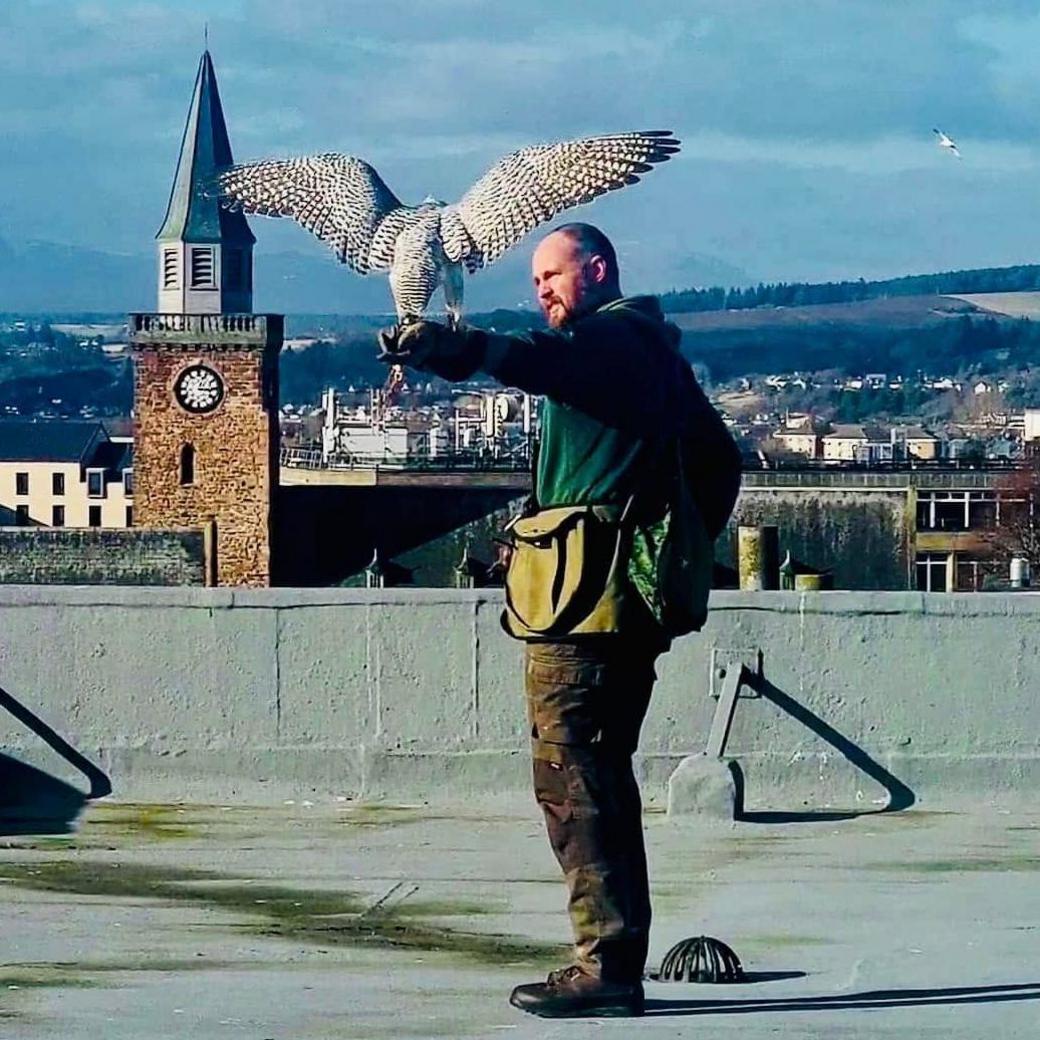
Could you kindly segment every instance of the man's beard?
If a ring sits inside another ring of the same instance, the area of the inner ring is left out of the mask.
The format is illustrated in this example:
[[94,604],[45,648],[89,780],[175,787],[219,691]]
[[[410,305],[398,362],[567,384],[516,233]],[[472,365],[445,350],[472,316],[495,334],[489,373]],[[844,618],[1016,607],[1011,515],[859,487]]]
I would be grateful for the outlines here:
[[576,315],[566,304],[559,300],[553,300],[548,308],[544,308],[544,315],[550,327],[556,329],[564,327],[574,319]]

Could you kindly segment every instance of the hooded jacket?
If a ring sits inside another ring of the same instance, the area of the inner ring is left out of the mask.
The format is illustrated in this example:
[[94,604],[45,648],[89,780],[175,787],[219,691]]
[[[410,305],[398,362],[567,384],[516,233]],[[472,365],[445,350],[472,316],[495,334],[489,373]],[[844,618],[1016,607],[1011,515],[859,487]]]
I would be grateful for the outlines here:
[[729,432],[697,383],[690,366],[679,352],[680,330],[665,319],[656,296],[634,296],[615,300],[560,330],[534,331],[521,335],[485,335],[480,367],[502,383],[545,397],[534,492],[539,507],[594,504],[623,504],[633,492],[653,483],[656,470],[676,457],[671,447],[679,439],[683,445],[686,472],[711,540],[719,535],[730,513],[739,487],[740,456]]

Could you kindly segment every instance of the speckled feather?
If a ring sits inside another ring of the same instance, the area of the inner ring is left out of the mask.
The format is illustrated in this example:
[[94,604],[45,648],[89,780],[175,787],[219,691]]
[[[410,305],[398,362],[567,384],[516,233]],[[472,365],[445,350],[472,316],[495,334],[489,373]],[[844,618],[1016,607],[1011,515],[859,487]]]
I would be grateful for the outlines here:
[[638,182],[640,176],[678,152],[681,143],[668,131],[644,131],[600,136],[523,148],[501,159],[454,206],[428,203],[415,207],[402,205],[371,166],[358,158],[333,153],[285,160],[272,160],[234,166],[220,177],[227,206],[255,214],[291,217],[329,245],[340,260],[359,273],[388,270],[397,311],[400,317],[423,315],[435,290],[444,282],[447,266],[462,263],[470,273],[491,263],[540,225],[567,209],[588,202],[602,194]]

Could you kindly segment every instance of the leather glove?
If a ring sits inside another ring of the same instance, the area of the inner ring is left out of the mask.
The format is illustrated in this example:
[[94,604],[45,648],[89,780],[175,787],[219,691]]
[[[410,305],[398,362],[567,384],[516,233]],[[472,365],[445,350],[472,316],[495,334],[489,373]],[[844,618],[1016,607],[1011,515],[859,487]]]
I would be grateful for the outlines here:
[[378,337],[380,348],[379,360],[389,364],[401,364],[431,372],[447,380],[459,380],[468,378],[476,372],[484,359],[485,337],[482,331],[463,327],[454,328],[433,321],[417,321],[403,326],[394,326],[380,331]]

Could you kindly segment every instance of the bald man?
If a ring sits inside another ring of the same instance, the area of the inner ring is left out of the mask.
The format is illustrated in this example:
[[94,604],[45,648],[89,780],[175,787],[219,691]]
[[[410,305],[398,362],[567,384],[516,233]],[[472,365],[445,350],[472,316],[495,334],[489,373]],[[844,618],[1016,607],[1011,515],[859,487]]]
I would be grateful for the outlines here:
[[[638,508],[662,493],[677,463],[676,441],[689,453],[684,464],[708,537],[713,541],[725,525],[739,489],[740,457],[729,432],[704,395],[678,349],[680,330],[666,321],[655,296],[623,297],[615,249],[599,228],[571,222],[545,236],[532,258],[533,286],[550,330],[507,336],[426,321],[406,327],[399,335],[383,334],[384,360],[414,366],[453,380],[467,379],[480,369],[506,385],[544,396],[533,498],[539,510],[589,505]],[[545,982],[517,986],[510,998],[515,1007],[544,1017],[623,1016],[643,1014],[642,979],[648,948],[651,913],[639,791],[631,765],[655,679],[654,661],[670,646],[670,634],[631,582],[619,592],[612,631],[540,638],[527,631],[510,630],[525,641],[525,687],[531,732],[534,787],[552,848],[566,879],[575,944],[573,964],[552,972]]]

